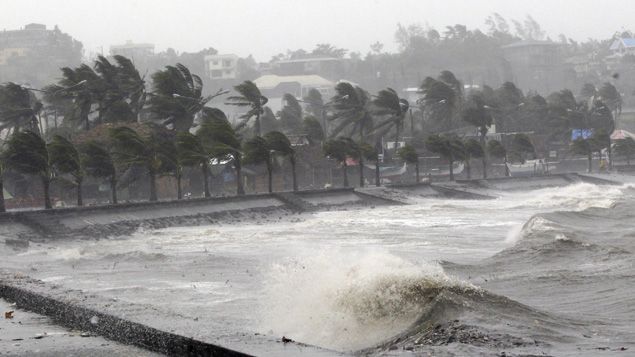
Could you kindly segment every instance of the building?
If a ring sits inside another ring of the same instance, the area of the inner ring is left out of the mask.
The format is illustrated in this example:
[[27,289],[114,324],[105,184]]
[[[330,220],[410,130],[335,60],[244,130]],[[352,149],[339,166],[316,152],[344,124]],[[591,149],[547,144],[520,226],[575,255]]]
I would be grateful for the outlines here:
[[238,65],[238,56],[234,54],[223,54],[219,55],[208,55],[204,57],[205,67],[205,72],[207,77],[213,80],[226,79],[235,79],[238,75],[237,71]]
[[36,86],[41,86],[49,83],[59,77],[59,68],[67,66],[75,66],[82,62],[83,48],[81,42],[74,40],[71,36],[60,31],[56,25],[53,29],[47,29],[46,25],[33,23],[25,26],[21,29],[0,31],[0,83],[10,81],[24,83],[29,83]]
[[317,89],[321,94],[323,98],[331,98],[334,94],[335,83],[317,75],[303,75],[283,76],[270,74],[259,77],[253,81],[261,91],[263,95],[269,98],[268,106],[275,112],[281,109],[282,105],[282,97],[287,93],[291,94],[300,99],[305,97],[311,89]]
[[318,75],[332,80],[336,80],[340,78],[344,75],[344,59],[331,57],[318,57],[316,58],[308,58],[285,60],[276,61],[271,64],[270,73],[283,76],[300,75]]
[[534,90],[543,93],[548,93],[561,88],[564,81],[565,73],[565,65],[562,52],[561,44],[550,41],[525,40],[513,43],[502,47],[505,60],[509,63],[511,70],[511,78],[506,79],[513,82],[520,88],[528,90]]
[[110,47],[110,55],[113,56],[118,55],[123,56],[130,59],[134,62],[136,60],[143,60],[154,55],[155,45],[148,43],[134,43],[131,41],[126,41],[125,44],[118,45],[114,45]]
[[613,54],[623,56],[628,54],[635,55],[635,38],[618,38],[611,44],[610,49],[613,53]]

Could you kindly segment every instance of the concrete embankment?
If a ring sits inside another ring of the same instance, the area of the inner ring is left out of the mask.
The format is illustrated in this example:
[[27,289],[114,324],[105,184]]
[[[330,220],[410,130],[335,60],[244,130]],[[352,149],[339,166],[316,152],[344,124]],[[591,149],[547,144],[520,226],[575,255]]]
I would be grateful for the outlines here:
[[0,298],[15,303],[17,308],[26,310],[50,317],[55,323],[69,328],[83,331],[125,344],[132,345],[171,356],[248,356],[252,355],[265,356],[296,356],[299,352],[304,356],[337,356],[342,354],[294,342],[284,342],[273,337],[244,333],[226,337],[221,341],[205,341],[205,333],[197,327],[196,321],[182,319],[177,316],[169,316],[149,306],[108,299],[74,290],[63,289],[37,280],[0,270]]
[[576,173],[564,173],[540,176],[501,177],[497,178],[466,180],[458,180],[453,184],[449,184],[455,187],[462,187],[467,190],[488,190],[509,191],[532,190],[550,187],[555,187],[566,186],[575,183],[583,183],[581,182],[603,185],[618,185],[618,182],[584,175]]
[[66,208],[49,210],[23,211],[0,214],[0,235],[8,239],[23,238],[36,240],[42,238],[75,237],[95,238],[130,234],[139,228],[163,228],[171,226],[212,224],[221,221],[225,222],[261,219],[265,219],[270,216],[281,216],[295,213],[335,208],[369,206],[395,203],[386,199],[366,195],[350,189],[334,189],[327,190],[250,195],[219,198],[197,199],[157,202],[131,203],[103,206]]

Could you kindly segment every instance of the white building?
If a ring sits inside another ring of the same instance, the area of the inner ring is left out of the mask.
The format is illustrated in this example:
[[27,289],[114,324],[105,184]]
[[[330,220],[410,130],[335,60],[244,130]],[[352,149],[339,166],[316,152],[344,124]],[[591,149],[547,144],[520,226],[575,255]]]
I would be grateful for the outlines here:
[[610,49],[615,55],[619,55],[623,56],[627,54],[635,55],[635,38],[619,38],[614,41],[610,47]]
[[268,106],[275,112],[281,109],[283,96],[287,93],[291,94],[297,98],[301,99],[306,96],[311,89],[315,89],[320,92],[325,102],[329,100],[334,94],[335,83],[317,75],[305,75],[283,76],[270,74],[259,77],[253,81],[261,91],[263,95],[269,98]]
[[221,55],[208,55],[204,57],[205,65],[205,70],[207,77],[213,80],[216,79],[235,79],[237,76],[237,70],[238,56],[234,54],[223,54]]

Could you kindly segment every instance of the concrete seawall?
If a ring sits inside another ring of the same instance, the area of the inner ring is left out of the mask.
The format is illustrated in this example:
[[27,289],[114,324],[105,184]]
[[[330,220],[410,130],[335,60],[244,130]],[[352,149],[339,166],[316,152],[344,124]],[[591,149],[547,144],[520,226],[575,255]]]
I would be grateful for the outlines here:
[[141,227],[154,228],[162,228],[179,225],[197,225],[210,224],[221,221],[227,222],[286,215],[295,213],[346,207],[358,207],[391,204],[396,203],[384,198],[369,196],[350,188],[338,189],[251,195],[216,198],[183,200],[156,202],[130,203],[116,205],[64,208],[60,209],[11,212],[0,214],[0,235],[12,239],[18,238],[29,239],[79,237],[95,238],[130,234]]

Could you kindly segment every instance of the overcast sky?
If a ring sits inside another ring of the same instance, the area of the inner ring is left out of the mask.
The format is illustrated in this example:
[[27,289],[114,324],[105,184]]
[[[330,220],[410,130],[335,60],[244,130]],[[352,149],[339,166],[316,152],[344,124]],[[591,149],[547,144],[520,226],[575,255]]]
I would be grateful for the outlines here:
[[235,53],[241,56],[253,54],[258,61],[267,61],[273,55],[291,49],[303,48],[310,50],[318,43],[330,43],[353,51],[368,52],[370,44],[379,41],[385,45],[385,50],[395,51],[394,34],[397,24],[419,23],[441,29],[450,24],[464,24],[471,28],[484,28],[484,20],[490,13],[497,12],[507,18],[522,19],[528,14],[534,17],[553,39],[562,33],[577,40],[610,37],[615,31],[635,28],[635,0],[534,0],[530,1],[502,0],[259,0],[46,0],[0,0],[0,28],[17,29],[30,22],[43,23],[51,27],[56,24],[63,30],[84,43],[87,54],[103,49],[107,54],[109,45],[122,43],[128,40],[154,43],[158,51],[170,47],[180,51],[197,51],[203,48],[214,47],[222,53]]

